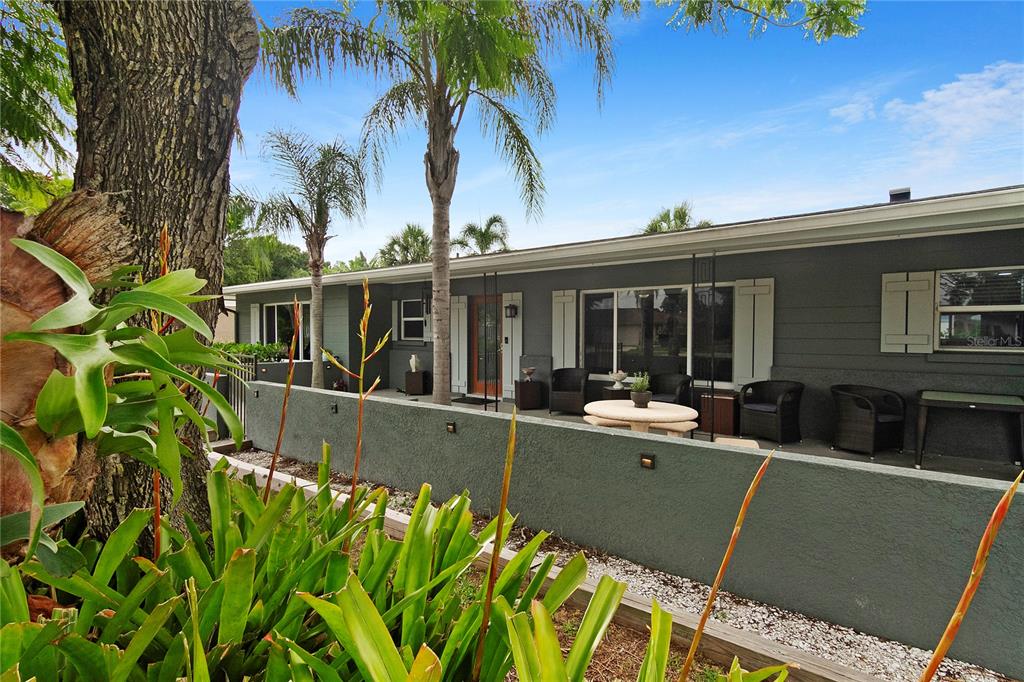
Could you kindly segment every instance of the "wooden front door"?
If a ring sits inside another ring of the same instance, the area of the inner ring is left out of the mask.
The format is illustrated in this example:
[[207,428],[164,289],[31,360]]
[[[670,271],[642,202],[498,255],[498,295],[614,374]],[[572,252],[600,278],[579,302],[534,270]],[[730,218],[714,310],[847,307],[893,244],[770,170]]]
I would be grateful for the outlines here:
[[470,392],[484,394],[493,397],[500,391],[502,378],[501,359],[502,310],[500,296],[471,296],[470,301]]

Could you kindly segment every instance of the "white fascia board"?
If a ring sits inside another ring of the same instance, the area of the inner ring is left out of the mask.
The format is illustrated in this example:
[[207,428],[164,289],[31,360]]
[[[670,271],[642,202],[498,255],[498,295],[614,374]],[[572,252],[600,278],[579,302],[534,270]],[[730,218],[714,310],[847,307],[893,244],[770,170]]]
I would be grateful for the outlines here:
[[[584,265],[602,265],[649,259],[657,260],[700,254],[755,251],[761,248],[772,250],[928,236],[986,230],[1024,228],[1024,186],[993,191],[789,217],[738,223],[656,235],[640,235],[525,249],[503,253],[450,259],[451,277],[456,278],[496,272],[555,269]],[[430,280],[431,263],[422,263],[380,269],[327,275],[323,276],[323,285],[357,285],[366,277],[373,283],[403,283]],[[224,294],[241,294],[310,286],[310,277],[224,287]]]

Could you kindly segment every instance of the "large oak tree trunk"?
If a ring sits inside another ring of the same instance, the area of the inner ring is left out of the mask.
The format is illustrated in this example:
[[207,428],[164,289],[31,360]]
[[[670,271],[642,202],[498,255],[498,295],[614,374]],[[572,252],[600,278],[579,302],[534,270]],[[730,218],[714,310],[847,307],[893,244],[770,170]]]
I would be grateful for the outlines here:
[[[204,293],[220,293],[225,212],[229,193],[229,155],[242,88],[255,63],[258,51],[258,37],[251,4],[247,1],[178,0],[171,2],[134,2],[127,0],[106,0],[102,2],[58,2],[57,9],[67,43],[77,109],[77,161],[74,187],[112,193],[119,207],[130,247],[120,260],[144,266],[146,276],[153,276],[159,269],[159,233],[166,226],[171,239],[170,269],[193,268],[208,281]],[[87,509],[91,528],[98,537],[108,534],[132,508],[150,506],[152,495],[150,469],[127,458],[104,458]],[[205,485],[206,462],[195,434],[185,434],[195,456],[183,461],[184,495],[178,508],[201,520],[208,518]],[[217,302],[199,304],[197,311],[212,327],[217,314]]]

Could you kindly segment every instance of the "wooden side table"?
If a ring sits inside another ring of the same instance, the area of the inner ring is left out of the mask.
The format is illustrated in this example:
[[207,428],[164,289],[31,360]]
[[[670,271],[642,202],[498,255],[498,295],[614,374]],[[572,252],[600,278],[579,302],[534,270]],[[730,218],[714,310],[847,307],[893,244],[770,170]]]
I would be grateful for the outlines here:
[[738,434],[738,403],[737,394],[731,391],[725,392],[716,391],[713,399],[710,393],[700,394],[700,430],[707,432],[711,430],[711,415],[714,414],[714,428],[716,435],[733,436]]
[[542,382],[538,381],[527,381],[517,380],[514,382],[515,388],[515,404],[518,410],[542,409],[543,395]]
[[405,391],[407,395],[425,395],[431,391],[429,374],[426,370],[415,371],[405,371]]

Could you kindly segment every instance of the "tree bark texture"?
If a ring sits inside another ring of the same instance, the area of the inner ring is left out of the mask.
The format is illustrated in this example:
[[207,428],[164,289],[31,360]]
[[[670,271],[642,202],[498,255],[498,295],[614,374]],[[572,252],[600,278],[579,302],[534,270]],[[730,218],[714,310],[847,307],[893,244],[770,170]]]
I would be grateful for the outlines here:
[[452,120],[454,111],[445,96],[436,101],[428,115],[428,146],[424,158],[426,182],[432,203],[432,243],[431,247],[432,281],[433,403],[445,405],[450,404],[451,391],[450,252],[450,207],[456,181],[459,153],[454,147],[455,129]]
[[[122,263],[117,257],[128,248],[119,218],[107,195],[90,192],[74,192],[56,202],[42,214],[34,218],[4,211],[0,217],[0,262],[0,328],[3,334],[28,330],[33,321],[68,299],[70,293],[59,278],[33,258],[16,248],[10,240],[16,237],[33,240],[49,246],[78,264],[91,281],[107,278]],[[48,504],[84,499],[89,495],[98,468],[92,443],[74,435],[52,440],[38,428],[35,417],[35,398],[53,369],[68,375],[71,367],[49,347],[33,343],[0,341],[0,407],[4,421],[19,432],[35,456],[42,474]],[[31,498],[28,481],[21,469],[5,452],[0,458],[0,515],[29,510]]]
[[315,388],[324,388],[324,369],[320,350],[323,346],[323,296],[322,277],[326,242],[328,238],[326,224],[322,229],[318,229],[315,235],[310,235],[306,240],[307,249],[309,254],[309,267],[311,275],[310,322],[310,336],[311,386]]
[[[67,45],[77,108],[77,158],[74,188],[108,192],[117,204],[128,240],[121,261],[142,265],[148,278],[158,274],[160,233],[165,226],[171,238],[169,269],[192,268],[209,282],[202,293],[220,294],[226,207],[229,195],[229,156],[242,89],[258,54],[258,34],[249,1],[178,0],[173,2],[132,2],[128,0],[105,0],[101,2],[65,1],[56,5]],[[91,531],[101,537],[111,532],[132,508],[151,506],[152,492],[150,469],[127,458],[103,458],[87,509]],[[205,483],[206,462],[196,433],[183,435],[196,456],[183,460],[184,495],[179,507],[200,522],[208,519]],[[217,314],[217,301],[197,305],[197,311],[212,327]]]

